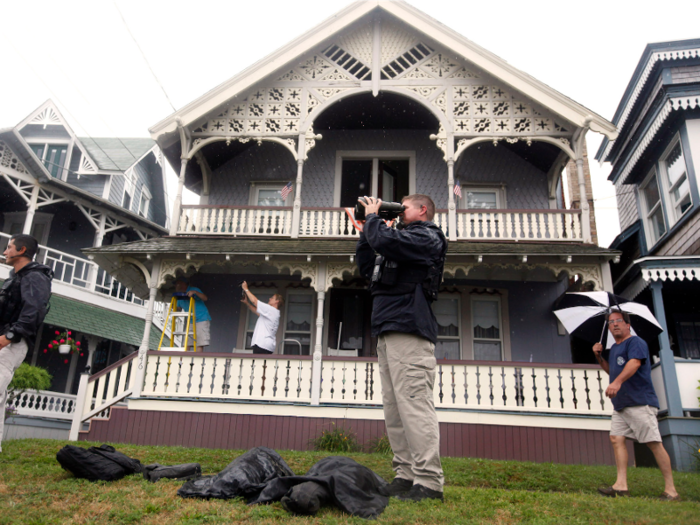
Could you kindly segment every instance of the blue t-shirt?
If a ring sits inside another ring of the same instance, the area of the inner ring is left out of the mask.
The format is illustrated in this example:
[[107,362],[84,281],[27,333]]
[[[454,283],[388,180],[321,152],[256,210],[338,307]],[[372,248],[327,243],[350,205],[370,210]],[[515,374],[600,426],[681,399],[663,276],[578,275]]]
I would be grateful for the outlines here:
[[[197,323],[207,321],[211,321],[211,317],[205,304],[197,295],[194,295],[195,305],[195,314]],[[190,300],[189,299],[181,299],[177,301],[177,306],[183,310],[188,312]],[[188,286],[186,292],[193,291],[202,293],[200,288]]]
[[612,383],[622,371],[630,359],[637,359],[641,361],[641,365],[635,374],[623,382],[619,391],[612,401],[615,410],[619,411],[626,407],[647,405],[659,408],[659,404],[654,389],[651,377],[651,369],[648,346],[644,340],[636,336],[632,336],[619,344],[613,344],[610,350],[603,352],[603,358],[608,361],[610,381]]

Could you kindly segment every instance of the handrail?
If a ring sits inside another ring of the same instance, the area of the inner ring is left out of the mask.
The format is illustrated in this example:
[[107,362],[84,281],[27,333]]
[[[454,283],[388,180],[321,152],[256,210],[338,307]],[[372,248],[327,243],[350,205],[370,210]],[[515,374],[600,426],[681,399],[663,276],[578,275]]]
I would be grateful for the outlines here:
[[106,367],[100,371],[94,374],[89,376],[88,382],[93,382],[100,377],[107,374],[111,371],[117,368],[123,364],[131,360],[135,359],[138,355],[138,351],[135,351],[112,364]]

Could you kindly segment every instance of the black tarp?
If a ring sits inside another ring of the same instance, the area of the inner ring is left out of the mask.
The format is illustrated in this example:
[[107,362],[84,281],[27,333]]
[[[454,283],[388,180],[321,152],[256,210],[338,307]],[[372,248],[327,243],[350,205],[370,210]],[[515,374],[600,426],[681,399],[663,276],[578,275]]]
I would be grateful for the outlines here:
[[87,449],[71,445],[64,446],[56,455],[57,460],[63,468],[71,472],[77,478],[83,478],[93,481],[101,480],[108,481],[114,481],[122,478],[127,475],[142,472],[143,467],[139,460],[131,458],[117,451],[109,445],[104,444],[99,447],[91,447]]

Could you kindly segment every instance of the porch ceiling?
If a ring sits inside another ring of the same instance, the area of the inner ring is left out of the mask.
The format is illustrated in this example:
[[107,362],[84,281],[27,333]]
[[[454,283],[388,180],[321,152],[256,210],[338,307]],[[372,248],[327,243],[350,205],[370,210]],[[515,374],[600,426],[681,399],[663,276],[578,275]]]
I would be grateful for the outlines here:
[[[164,237],[100,247],[82,249],[84,253],[90,255],[106,255],[186,254],[207,255],[225,254],[294,255],[347,256],[354,255],[357,241],[353,239],[284,239],[208,237]],[[590,256],[601,256],[612,257],[622,252],[592,245],[530,242],[450,242],[448,248],[448,255],[495,255]]]

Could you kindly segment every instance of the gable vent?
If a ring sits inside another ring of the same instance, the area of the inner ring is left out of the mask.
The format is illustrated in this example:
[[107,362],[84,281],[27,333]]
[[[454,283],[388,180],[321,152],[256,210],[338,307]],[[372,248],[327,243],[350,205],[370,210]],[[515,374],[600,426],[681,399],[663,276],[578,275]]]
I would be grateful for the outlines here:
[[361,80],[371,80],[371,69],[348,53],[337,45],[332,45],[322,52],[323,55],[355,77]]
[[424,59],[432,53],[434,50],[427,45],[420,43],[415,46],[393,60],[382,68],[382,79],[386,80],[395,78],[403,73],[407,70],[413,68],[416,64]]

